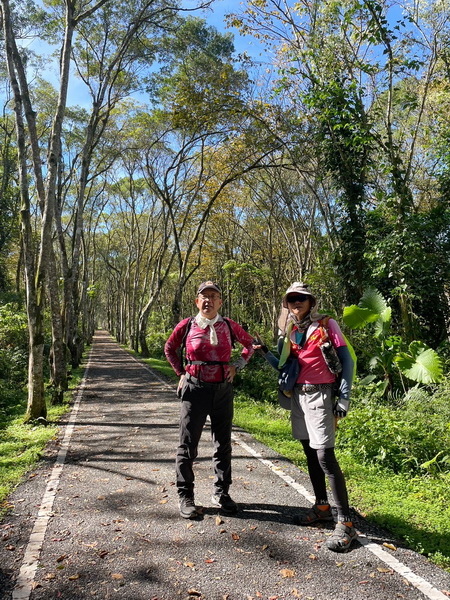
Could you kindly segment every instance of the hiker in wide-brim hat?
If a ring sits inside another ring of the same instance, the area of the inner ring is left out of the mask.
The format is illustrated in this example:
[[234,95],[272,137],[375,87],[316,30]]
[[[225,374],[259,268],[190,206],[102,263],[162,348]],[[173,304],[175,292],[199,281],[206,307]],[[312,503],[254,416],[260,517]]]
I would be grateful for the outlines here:
[[[284,293],[278,322],[280,331],[278,369],[280,373],[286,373],[285,379],[279,379],[279,383],[284,385],[284,389],[279,390],[279,395],[290,397],[291,421],[293,437],[299,440],[306,454],[308,470],[315,495],[315,504],[304,514],[294,516],[295,522],[300,525],[307,525],[334,520],[327,493],[326,476],[329,481],[337,511],[337,524],[334,532],[326,544],[329,549],[338,552],[348,551],[357,534],[352,522],[345,479],[335,454],[335,435],[337,420],[347,416],[354,368],[354,362],[345,338],[336,320],[317,312],[317,299],[304,282],[294,282]],[[254,349],[261,349],[270,363],[274,366],[274,356],[265,346],[257,344]]]

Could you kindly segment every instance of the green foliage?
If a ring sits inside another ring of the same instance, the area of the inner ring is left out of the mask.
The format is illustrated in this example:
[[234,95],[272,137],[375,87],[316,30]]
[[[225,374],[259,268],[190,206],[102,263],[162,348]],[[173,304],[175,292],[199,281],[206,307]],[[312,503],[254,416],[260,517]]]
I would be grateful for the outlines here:
[[414,381],[428,384],[437,382],[441,380],[443,374],[441,361],[439,355],[433,350],[421,342],[415,341],[409,345],[409,352],[401,352],[396,355],[394,359],[402,372],[410,379]]
[[168,334],[156,332],[147,335],[146,339],[150,355],[153,358],[164,358],[164,346],[166,341],[168,337]]
[[434,348],[445,338],[446,324],[449,318],[445,287],[450,278],[450,263],[448,259],[450,252],[450,212],[448,208],[448,193],[440,199],[435,199],[435,206],[403,218],[401,229],[393,218],[393,212],[387,205],[387,200],[383,200],[380,206],[366,215],[367,244],[366,255],[372,275],[372,280],[383,295],[392,296],[393,320],[397,322],[401,313],[401,299],[406,298],[409,308],[410,331],[404,331],[409,337],[408,342],[418,338]]
[[10,303],[0,307],[0,379],[13,383],[25,384],[27,378],[28,354],[28,331],[26,314],[18,308],[16,304]]
[[369,363],[373,370],[378,369],[383,378],[382,386],[383,392],[392,392],[399,383],[404,387],[402,375],[412,381],[424,384],[438,382],[442,377],[443,372],[441,359],[435,351],[419,341],[414,341],[407,347],[401,337],[388,335],[391,327],[391,310],[382,295],[375,288],[369,288],[364,294],[360,301],[359,306],[353,305],[345,308],[343,318],[346,325],[351,328],[356,329],[365,327],[374,323],[374,337],[379,340],[379,346]]
[[269,365],[265,359],[256,353],[243,372],[237,374],[235,381],[238,390],[243,393],[248,397],[256,400],[275,405],[278,405],[277,388],[277,372]]
[[162,102],[169,111],[175,127],[192,131],[216,127],[220,124],[231,119],[242,110],[243,105],[240,97],[248,82],[247,73],[234,69],[232,57],[234,50],[231,34],[222,34],[199,18],[188,18],[180,23],[175,34],[166,38],[162,54],[168,62],[161,73],[151,78],[151,86],[155,100]]
[[[438,471],[450,473],[450,431],[447,423],[442,419],[442,415],[433,418],[427,411],[426,417],[422,408],[424,404],[406,403],[398,407],[381,405],[377,399],[363,403],[353,402],[352,409],[340,427],[342,429],[341,450],[348,453],[361,464],[373,465],[397,473],[408,473],[419,475],[428,472]],[[432,407],[434,403],[432,397],[426,400]],[[443,452],[443,447],[448,450]]]

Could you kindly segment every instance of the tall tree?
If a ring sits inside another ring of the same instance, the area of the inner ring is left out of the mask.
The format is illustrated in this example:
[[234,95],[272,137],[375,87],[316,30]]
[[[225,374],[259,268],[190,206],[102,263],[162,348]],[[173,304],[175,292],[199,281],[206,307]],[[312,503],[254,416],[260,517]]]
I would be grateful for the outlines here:
[[[72,38],[77,21],[84,17],[83,13],[76,15],[72,3],[67,3],[60,64],[60,87],[58,100],[50,133],[46,164],[46,177],[44,182],[42,170],[42,161],[36,128],[36,114],[33,108],[23,57],[17,45],[14,17],[8,0],[2,0],[1,7],[9,78],[13,89],[17,137],[21,203],[21,218],[23,249],[25,261],[27,309],[29,329],[30,348],[29,359],[29,388],[27,414],[28,420],[46,416],[46,408],[43,376],[44,318],[45,283],[48,279],[52,304],[53,326],[58,327],[58,306],[56,268],[52,244],[52,233],[58,160],[60,155],[62,125],[67,96]],[[36,263],[35,260],[31,221],[31,208],[27,162],[27,143],[31,146],[32,161],[36,187],[42,219],[40,243]],[[61,331],[54,334],[58,337],[55,344],[54,364],[59,366],[62,355],[62,339]],[[61,373],[62,381],[65,376]]]
[[449,20],[445,6],[405,5],[400,17],[396,3],[373,0],[340,2],[265,0],[250,0],[248,10],[233,22],[244,30],[268,41],[276,51],[278,73],[277,90],[284,95],[285,103],[297,106],[303,122],[309,131],[322,166],[322,181],[327,177],[333,184],[340,245],[336,258],[342,284],[347,289],[347,300],[356,300],[363,286],[373,282],[374,272],[370,261],[376,250],[368,245],[368,235],[373,241],[371,211],[379,206],[390,233],[391,251],[382,258],[384,265],[383,288],[396,298],[396,304],[406,338],[413,339],[416,325],[415,279],[404,257],[404,235],[416,236],[415,215],[427,209],[422,202],[422,175],[425,171],[437,182],[438,170],[434,152],[420,142],[432,119],[428,120],[433,87],[448,46]]

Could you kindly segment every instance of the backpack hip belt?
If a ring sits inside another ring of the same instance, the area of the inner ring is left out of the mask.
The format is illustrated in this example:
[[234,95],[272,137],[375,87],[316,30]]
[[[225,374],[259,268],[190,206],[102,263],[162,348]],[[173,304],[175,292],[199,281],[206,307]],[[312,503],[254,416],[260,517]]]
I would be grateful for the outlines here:
[[206,365],[228,365],[230,361],[198,361],[187,359],[185,364],[192,365],[201,365],[199,366]]

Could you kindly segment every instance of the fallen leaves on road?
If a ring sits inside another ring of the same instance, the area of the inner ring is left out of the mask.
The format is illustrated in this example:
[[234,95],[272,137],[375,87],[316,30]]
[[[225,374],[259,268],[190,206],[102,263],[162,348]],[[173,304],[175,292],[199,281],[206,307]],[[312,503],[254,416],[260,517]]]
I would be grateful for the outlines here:
[[283,578],[291,578],[295,576],[295,571],[294,571],[290,569],[283,569],[279,571]]
[[383,546],[394,551],[398,550],[397,549],[397,547],[393,544],[385,542],[384,544],[383,542]]
[[59,563],[63,561],[67,558],[68,558],[68,555],[66,554],[64,554],[62,555],[56,559],[56,562]]
[[377,570],[381,573],[387,573],[392,574],[394,573],[393,569],[389,568],[382,567],[378,567]]

